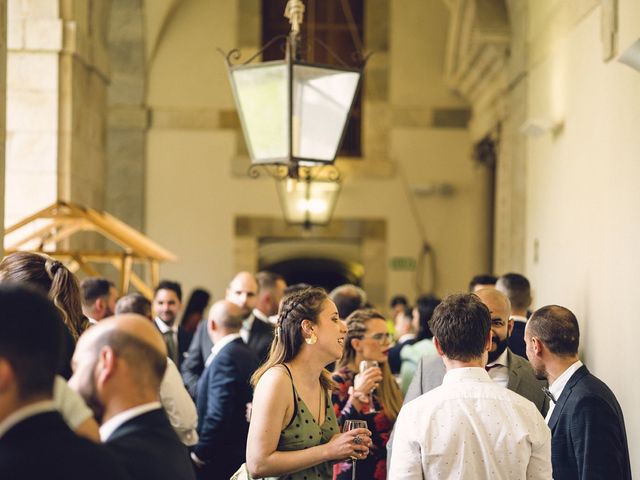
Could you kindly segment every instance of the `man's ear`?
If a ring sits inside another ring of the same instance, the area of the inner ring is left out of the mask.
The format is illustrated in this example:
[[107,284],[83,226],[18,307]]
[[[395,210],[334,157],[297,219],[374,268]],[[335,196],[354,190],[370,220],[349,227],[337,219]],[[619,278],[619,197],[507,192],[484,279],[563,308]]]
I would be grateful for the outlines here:
[[114,375],[117,369],[117,358],[115,353],[110,346],[103,346],[98,355],[98,359],[95,366],[94,375],[97,371],[98,376],[96,381],[98,386],[100,386]]
[[490,351],[492,343],[493,331],[490,329],[487,337],[485,347],[485,351]]
[[433,342],[436,349],[439,355],[443,357],[444,353],[440,344],[437,338],[434,335],[433,340]]
[[538,357],[541,357],[544,351],[545,346],[544,345],[540,340],[538,337],[532,336],[530,340],[531,345],[531,349],[534,355]]
[[511,317],[510,317],[507,323],[508,331],[508,337],[511,337],[513,330],[515,322]]

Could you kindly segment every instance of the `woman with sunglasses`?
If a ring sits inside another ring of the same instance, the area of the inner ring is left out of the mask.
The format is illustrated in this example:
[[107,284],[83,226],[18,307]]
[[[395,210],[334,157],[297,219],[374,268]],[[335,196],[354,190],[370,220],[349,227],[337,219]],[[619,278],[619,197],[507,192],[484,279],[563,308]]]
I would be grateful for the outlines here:
[[[384,317],[373,309],[364,309],[353,312],[346,320],[347,332],[344,344],[344,352],[332,379],[339,385],[331,397],[339,424],[343,425],[346,420],[365,420],[373,436],[368,458],[357,461],[356,478],[363,479],[386,480],[386,444],[403,401],[401,392],[388,365],[388,351],[391,346],[391,338]],[[334,480],[352,480],[352,462],[342,462],[334,465]],[[358,374],[362,361],[376,361],[380,367],[371,367]]]

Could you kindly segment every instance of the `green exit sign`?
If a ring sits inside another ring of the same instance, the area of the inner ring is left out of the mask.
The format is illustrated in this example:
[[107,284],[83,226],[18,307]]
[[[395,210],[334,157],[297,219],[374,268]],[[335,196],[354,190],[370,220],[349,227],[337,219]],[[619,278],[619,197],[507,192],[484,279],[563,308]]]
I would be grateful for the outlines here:
[[417,263],[415,258],[411,257],[392,257],[390,261],[390,269],[397,271],[415,271]]

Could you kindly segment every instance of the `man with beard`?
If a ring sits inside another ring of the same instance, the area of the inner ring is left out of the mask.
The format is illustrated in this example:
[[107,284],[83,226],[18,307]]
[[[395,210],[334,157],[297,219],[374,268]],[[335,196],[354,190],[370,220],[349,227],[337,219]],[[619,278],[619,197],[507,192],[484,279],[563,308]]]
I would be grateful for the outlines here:
[[179,369],[183,358],[192,340],[192,334],[182,328],[177,319],[178,314],[181,309],[182,290],[180,284],[176,282],[166,280],[162,280],[155,289],[153,303],[153,309],[155,313],[155,323],[158,329],[164,338],[169,356]]
[[[205,368],[205,364],[210,355],[213,344],[209,336],[207,329],[207,321],[201,321],[197,328],[185,357],[181,370],[184,383],[192,397],[196,398],[198,380],[202,374]],[[258,286],[254,275],[248,272],[239,272],[231,281],[225,293],[225,299],[233,303],[242,309],[242,314],[243,318],[247,318],[256,306],[257,302],[257,298]],[[272,333],[274,327],[270,327]]]
[[69,428],[58,411],[52,399],[55,372],[62,360],[62,348],[64,325],[58,309],[42,294],[24,286],[2,284],[0,288],[0,364],[0,479],[25,479],[77,480],[84,479],[107,480],[128,478],[105,448],[75,435]]
[[618,480],[631,480],[630,460],[623,414],[614,394],[603,382],[589,372],[578,358],[579,328],[575,314],[563,307],[552,305],[537,310],[526,324],[525,331],[526,352],[537,377],[547,379],[550,385],[548,394],[553,397],[546,420],[552,434],[552,452],[553,478],[557,480],[596,478],[609,478]]
[[80,284],[82,309],[83,313],[88,319],[91,324],[96,324],[97,322],[114,314],[116,301],[118,296],[118,291],[113,283],[105,278],[97,277],[90,277],[83,280]]
[[[547,383],[536,378],[531,367],[525,359],[514,354],[508,347],[509,336],[514,324],[510,319],[511,309],[508,298],[503,294],[494,288],[485,288],[474,292],[489,309],[491,314],[491,323],[492,341],[488,356],[488,363],[485,367],[493,381],[521,395],[534,403],[543,416],[548,410],[548,400],[542,389]],[[440,356],[436,357],[423,357],[419,363],[412,381],[405,397],[405,404],[417,397],[441,385],[445,374],[445,366]]]
[[74,372],[69,384],[82,395],[101,425],[100,438],[134,480],[194,480],[194,475],[186,448],[177,437],[158,401],[160,385],[166,366],[166,347],[156,328],[147,320],[136,314],[126,314],[104,320],[84,333],[78,341],[72,363]]

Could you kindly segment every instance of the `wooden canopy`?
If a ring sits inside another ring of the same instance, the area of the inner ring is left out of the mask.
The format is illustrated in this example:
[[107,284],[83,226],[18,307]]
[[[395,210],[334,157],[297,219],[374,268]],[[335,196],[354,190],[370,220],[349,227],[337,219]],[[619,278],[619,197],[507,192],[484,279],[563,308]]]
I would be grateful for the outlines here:
[[[166,261],[176,261],[177,257],[148,238],[144,235],[106,212],[58,200],[53,204],[23,219],[5,230],[5,235],[17,236],[21,232],[25,233],[18,239],[9,241],[5,236],[5,252],[26,251],[40,252],[64,262],[71,271],[76,272],[80,269],[90,276],[102,276],[92,267],[91,263],[103,263],[110,264],[118,270],[120,275],[120,292],[125,295],[131,283],[140,293],[151,299],[154,287],[159,281],[159,263]],[[80,232],[95,232],[115,243],[122,250],[106,250],[58,249],[59,244]],[[149,265],[151,285],[149,285],[132,270],[133,264]]]

